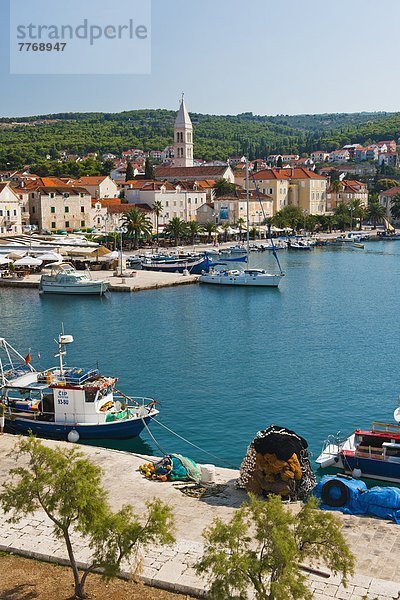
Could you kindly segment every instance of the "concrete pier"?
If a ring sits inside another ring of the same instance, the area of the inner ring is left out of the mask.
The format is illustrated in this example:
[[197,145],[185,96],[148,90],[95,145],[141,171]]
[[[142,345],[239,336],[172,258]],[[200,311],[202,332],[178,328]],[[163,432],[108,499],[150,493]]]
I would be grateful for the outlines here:
[[[164,483],[146,480],[136,469],[144,462],[148,462],[149,457],[89,446],[81,446],[82,451],[91,460],[102,467],[104,473],[103,482],[108,491],[111,504],[116,509],[127,503],[132,504],[138,514],[145,510],[146,502],[157,496],[173,508],[176,521],[176,543],[171,547],[150,547],[143,556],[144,570],[142,575],[145,582],[154,586],[186,593],[196,597],[203,596],[207,588],[207,582],[197,575],[193,567],[203,553],[202,531],[217,517],[227,521],[246,498],[246,494],[234,486],[239,473],[234,470],[216,468],[216,482],[202,498],[189,497],[181,492],[177,483]],[[400,528],[393,523],[371,518],[349,516],[336,513],[343,525],[343,531],[357,560],[355,576],[351,579],[348,587],[344,588],[337,576],[332,575],[327,579],[313,575],[309,575],[309,585],[316,600],[335,598],[345,600],[390,600],[400,598]],[[52,525],[44,513],[40,512],[22,519],[18,524],[7,524],[5,515],[0,512],[2,526],[0,530],[0,551],[6,551],[55,562],[66,564],[67,556],[64,544],[52,537]],[[9,469],[16,466],[11,452],[17,440],[15,436],[3,434],[0,438],[0,485],[7,480]],[[90,552],[83,540],[75,536],[78,560],[85,565],[89,560]],[[66,442],[45,441],[49,447],[66,446]],[[130,570],[126,564],[126,574]]]
[[[114,275],[112,271],[92,271],[91,275],[93,279],[103,279],[109,281],[109,290],[112,292],[134,292],[197,283],[199,278],[199,275],[185,275],[178,273],[168,273],[144,271],[127,271],[123,277]],[[20,279],[15,277],[0,278],[0,287],[5,288],[39,288],[40,274],[32,274]]]

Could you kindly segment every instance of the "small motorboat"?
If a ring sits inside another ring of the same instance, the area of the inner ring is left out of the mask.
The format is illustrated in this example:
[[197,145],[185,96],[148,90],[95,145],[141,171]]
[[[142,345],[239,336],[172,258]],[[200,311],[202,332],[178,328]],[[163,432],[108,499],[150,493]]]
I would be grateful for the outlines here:
[[31,364],[29,355],[24,359],[4,338],[0,338],[0,351],[4,352],[5,360],[0,359],[0,391],[2,400],[6,407],[5,418],[6,431],[27,434],[31,431],[35,435],[56,439],[74,441],[96,439],[127,439],[137,437],[150,420],[158,414],[155,400],[150,398],[131,398],[115,389],[117,378],[100,374],[98,368],[65,367],[63,359],[66,354],[66,346],[74,341],[71,335],[60,334],[57,343],[58,351],[55,356],[59,359],[59,365],[39,372]]
[[181,260],[174,261],[152,262],[153,261],[148,262],[146,261],[142,263],[142,270],[153,271],[171,273],[182,273],[187,271],[191,274],[200,274],[204,271],[208,271],[210,267],[216,264],[207,256],[205,256],[199,260],[192,260],[188,259],[183,261]]
[[302,240],[292,241],[294,240],[288,239],[287,242],[287,246],[288,250],[301,251],[310,251],[312,248],[311,244],[308,243]]
[[92,280],[89,271],[79,272],[69,263],[56,263],[48,266],[52,268],[50,274],[43,273],[40,280],[39,289],[41,293],[66,294],[103,295],[108,290],[108,282],[105,280]]
[[[400,484],[400,425],[373,422],[371,430],[357,429],[342,442],[337,433],[336,440],[332,435],[324,442],[322,450],[316,461],[321,469],[332,467],[356,478],[367,478]],[[400,423],[400,406],[394,413],[395,420]]]

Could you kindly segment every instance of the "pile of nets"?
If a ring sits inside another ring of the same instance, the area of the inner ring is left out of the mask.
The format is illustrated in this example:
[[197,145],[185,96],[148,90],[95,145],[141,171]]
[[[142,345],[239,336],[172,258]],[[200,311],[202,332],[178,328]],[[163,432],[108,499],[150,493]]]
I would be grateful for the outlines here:
[[163,481],[194,481],[199,484],[201,477],[201,470],[195,462],[191,459],[178,454],[169,454],[171,455],[166,455],[159,461],[146,463],[140,466],[139,469],[145,477],[149,479]]
[[266,496],[270,494],[278,494],[285,498],[292,500],[300,500],[305,498],[316,485],[316,480],[310,464],[307,449],[308,445],[305,439],[288,429],[272,425],[266,429],[258,432],[249,446],[240,468],[240,475],[237,486],[260,496]]

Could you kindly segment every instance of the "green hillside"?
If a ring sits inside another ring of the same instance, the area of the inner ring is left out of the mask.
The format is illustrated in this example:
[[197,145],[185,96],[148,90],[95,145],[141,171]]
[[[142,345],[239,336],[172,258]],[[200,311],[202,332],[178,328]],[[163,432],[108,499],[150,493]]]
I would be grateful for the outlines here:
[[[333,150],[347,143],[363,143],[386,139],[397,139],[400,135],[400,113],[373,113],[259,116],[248,113],[220,116],[190,113],[194,127],[195,156],[209,160],[216,159],[225,160],[231,154],[248,154],[250,158],[263,157],[271,153],[306,153],[318,149]],[[136,110],[117,114],[105,113],[69,113],[10,119],[6,118],[0,119],[0,168],[19,167],[27,163],[38,162],[50,153],[54,158],[61,149],[79,155],[95,151],[102,153],[107,151],[118,154],[125,149],[137,147],[147,150],[161,149],[172,143],[172,131],[176,112],[164,110]]]

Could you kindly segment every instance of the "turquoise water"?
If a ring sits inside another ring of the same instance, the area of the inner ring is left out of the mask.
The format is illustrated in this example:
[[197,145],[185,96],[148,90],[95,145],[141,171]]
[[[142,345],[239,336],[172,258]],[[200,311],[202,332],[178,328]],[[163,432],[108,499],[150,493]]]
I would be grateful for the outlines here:
[[[344,434],[359,426],[370,426],[372,419],[391,422],[400,387],[398,379],[400,319],[400,242],[372,242],[365,245],[367,250],[324,248],[302,253],[280,252],[280,259],[287,274],[279,290],[223,288],[197,285],[131,294],[110,294],[108,298],[40,297],[36,290],[0,290],[0,334],[24,354],[30,349],[34,360],[39,349],[42,367],[54,364],[55,339],[63,321],[65,331],[74,335],[75,343],[69,348],[68,363],[92,366],[98,359],[101,370],[120,378],[120,389],[131,395],[155,397],[161,401],[160,420],[186,438],[232,465],[238,465],[256,431],[272,423],[292,428],[306,438],[314,455],[318,454],[326,436],[339,430]],[[203,462],[212,462],[210,458],[153,424],[152,431],[164,450],[183,453]],[[154,452],[154,444],[146,432],[139,440],[122,443],[118,446],[138,452]],[[252,255],[252,266],[273,267],[273,259],[269,254]]]

